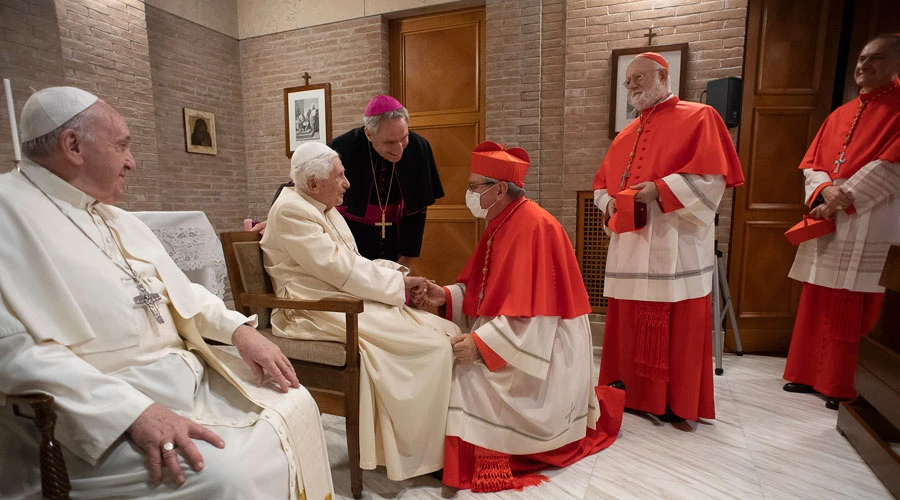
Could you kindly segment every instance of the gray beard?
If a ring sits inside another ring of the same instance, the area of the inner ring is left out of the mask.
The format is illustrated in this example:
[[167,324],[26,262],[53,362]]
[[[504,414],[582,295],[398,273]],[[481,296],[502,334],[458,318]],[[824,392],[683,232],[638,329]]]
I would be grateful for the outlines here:
[[631,104],[639,111],[641,111],[659,103],[662,99],[668,95],[668,91],[667,88],[661,85],[656,85],[648,90],[638,97],[630,96]]

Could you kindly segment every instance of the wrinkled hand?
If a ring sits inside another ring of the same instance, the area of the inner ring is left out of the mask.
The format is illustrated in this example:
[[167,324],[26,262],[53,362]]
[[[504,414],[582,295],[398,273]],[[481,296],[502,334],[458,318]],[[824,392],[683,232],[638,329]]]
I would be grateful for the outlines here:
[[404,278],[406,295],[410,303],[415,304],[421,302],[422,298],[426,292],[427,286],[427,282],[424,277],[406,276]]
[[444,290],[444,288],[438,285],[432,280],[426,279],[426,288],[425,292],[422,296],[420,301],[415,303],[415,307],[420,309],[428,307],[439,307],[446,304],[446,296]]
[[263,221],[256,224],[251,227],[251,231],[257,231],[261,234],[259,235],[264,235],[265,230],[267,226],[267,221]]
[[246,325],[240,325],[233,334],[232,342],[238,350],[244,361],[249,365],[255,376],[257,385],[263,386],[275,383],[279,388],[280,392],[287,393],[290,386],[296,388],[300,385],[293,367],[290,362],[277,346],[264,337],[255,329]]
[[468,364],[483,358],[478,350],[472,335],[467,333],[458,335],[451,338],[451,343],[456,361],[462,364]]
[[840,187],[834,186],[828,186],[820,190],[825,204],[832,213],[832,218],[834,212],[845,209],[853,204],[853,200],[852,196],[845,192]]
[[658,188],[654,182],[646,181],[628,187],[631,189],[638,190],[638,192],[635,196],[635,200],[642,203],[649,203],[655,200],[659,197],[659,192]]
[[[177,414],[157,403],[153,403],[133,422],[126,432],[129,438],[147,455],[150,472],[150,481],[152,486],[158,486],[162,481],[162,469],[163,465],[170,471],[179,486],[184,483],[185,477],[178,460],[178,452],[182,455],[194,471],[201,471],[204,467],[203,457],[192,439],[201,439],[219,448],[224,448],[225,442],[221,437],[207,428]],[[163,452],[162,445],[169,442],[175,444],[175,449]]]
[[608,226],[609,221],[616,212],[616,201],[614,197],[611,197],[607,204],[603,222],[605,226]]
[[817,206],[810,211],[809,215],[814,219],[818,219],[831,220],[835,217],[836,211],[828,207],[828,205],[823,203]]

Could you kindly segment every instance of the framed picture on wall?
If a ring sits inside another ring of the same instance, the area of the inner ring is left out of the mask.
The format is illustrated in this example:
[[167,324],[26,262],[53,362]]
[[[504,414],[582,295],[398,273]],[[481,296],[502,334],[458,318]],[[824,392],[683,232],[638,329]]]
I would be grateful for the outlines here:
[[188,108],[183,108],[186,148],[187,152],[213,155],[217,155],[217,147],[215,123],[215,117],[213,113],[196,110]]
[[628,98],[628,92],[624,87],[624,83],[627,67],[634,59],[636,55],[646,52],[656,52],[664,57],[669,67],[669,80],[672,93],[677,96],[685,86],[688,43],[670,45],[620,49],[612,50],[611,73],[609,138],[613,139],[616,135],[638,116],[638,112],[631,104]]
[[284,89],[285,131],[286,155],[291,158],[294,150],[303,142],[314,141],[325,143],[331,141],[331,91],[329,83],[325,83]]

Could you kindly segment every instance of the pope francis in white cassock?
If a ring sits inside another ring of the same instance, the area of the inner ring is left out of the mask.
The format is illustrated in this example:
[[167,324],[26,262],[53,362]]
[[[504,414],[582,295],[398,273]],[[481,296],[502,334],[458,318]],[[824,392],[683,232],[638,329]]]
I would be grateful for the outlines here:
[[[247,323],[256,321],[226,308],[222,301],[200,286],[190,283],[148,228],[131,215],[110,205],[123,196],[126,174],[136,166],[129,149],[130,135],[124,120],[109,104],[78,88],[58,87],[35,92],[24,106],[21,123],[25,159],[16,170],[0,176],[0,262],[0,393],[45,392],[55,397],[58,420],[55,434],[62,444],[74,498],[177,498],[182,499],[332,498],[333,488],[317,407],[307,391],[300,386],[287,359]],[[39,498],[41,488],[37,458],[39,438],[30,421],[14,416],[8,404],[0,409],[0,498]],[[200,336],[216,339],[235,347],[209,348]]]
[[[349,186],[337,153],[321,143],[305,143],[296,149],[291,162],[291,177],[296,187],[283,189],[269,212],[267,228],[261,241],[265,265],[279,297],[316,301],[326,297],[349,297],[365,299],[365,311],[359,316],[360,382],[360,465],[364,470],[386,465],[388,479],[398,480],[439,470],[443,464],[443,447],[453,361],[449,336],[458,334],[458,327],[450,321],[405,306],[406,291],[425,290],[425,279],[406,276],[408,269],[392,261],[366,259],[359,254],[352,233],[343,218],[334,207],[342,204],[343,194]],[[328,312],[275,310],[272,317],[273,333],[279,336],[317,340],[345,341],[344,314]]]

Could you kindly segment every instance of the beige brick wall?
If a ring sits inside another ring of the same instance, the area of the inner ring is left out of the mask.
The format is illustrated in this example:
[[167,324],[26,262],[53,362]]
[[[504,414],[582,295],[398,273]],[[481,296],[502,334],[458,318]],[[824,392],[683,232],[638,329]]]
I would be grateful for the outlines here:
[[[248,213],[247,188],[247,173],[245,165],[244,128],[239,42],[235,39],[195,24],[147,4],[147,21],[158,152],[162,210],[203,210],[217,230],[237,230]],[[214,113],[217,139],[217,155],[186,153],[183,112],[184,107]]]
[[[576,191],[590,190],[593,176],[611,142],[608,137],[611,50],[621,48],[647,46],[646,29],[652,26],[658,35],[653,45],[688,42],[687,83],[681,95],[683,99],[698,101],[707,81],[726,76],[741,76],[747,0],[586,0],[577,1],[549,0],[503,1],[487,1],[487,138],[523,147],[531,153],[533,166],[526,180],[529,193],[561,221],[574,241],[576,220]],[[728,248],[732,199],[730,189],[721,203],[720,248]]]
[[335,136],[360,125],[366,104],[374,95],[389,91],[388,28],[380,15],[242,40],[239,45],[243,85],[244,124],[250,212],[255,219],[266,218],[277,185],[288,180],[290,163],[285,151],[284,136],[284,89],[304,85],[301,75],[308,72],[312,78],[310,84],[330,82],[332,94],[332,132]]
[[[64,84],[65,82],[56,12],[53,2],[42,0],[4,0],[0,5],[0,78],[11,79],[16,117],[20,115],[23,105],[31,92],[30,88],[40,89],[47,86]],[[11,134],[4,96],[0,121],[0,173],[11,170],[14,166],[14,153],[10,138]],[[36,37],[34,33],[41,33],[42,37]]]
[[131,149],[137,164],[136,170],[129,175],[127,194],[119,206],[129,210],[159,210],[162,204],[155,118],[146,20],[143,2],[136,0],[55,0],[66,84],[79,87],[98,95],[118,110],[126,119],[132,135]]

